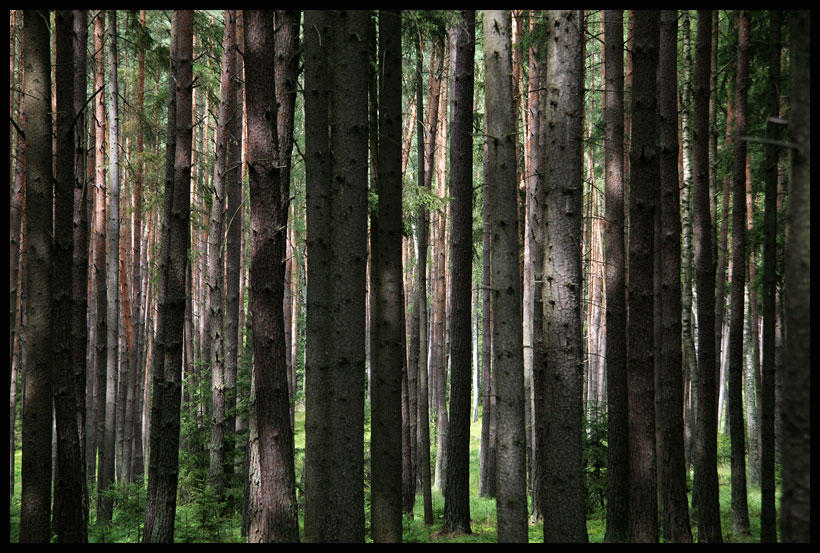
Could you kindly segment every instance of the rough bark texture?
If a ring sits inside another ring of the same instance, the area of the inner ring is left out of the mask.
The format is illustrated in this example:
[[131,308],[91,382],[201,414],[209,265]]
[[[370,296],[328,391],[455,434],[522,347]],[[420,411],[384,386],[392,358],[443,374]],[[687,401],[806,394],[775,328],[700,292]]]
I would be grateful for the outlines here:
[[[765,149],[765,192],[763,272],[763,290],[762,311],[763,315],[762,344],[762,379],[760,412],[761,418],[761,543],[775,543],[777,538],[775,488],[775,333],[777,284],[776,261],[778,169],[779,148],[770,143]],[[767,117],[778,117],[780,110],[780,68],[782,13],[774,9],[769,16],[770,31],[769,80],[767,90]],[[769,119],[766,129],[766,137],[773,140],[779,139],[779,125]]]
[[633,44],[633,69],[632,126],[630,160],[631,174],[629,206],[630,236],[629,240],[628,351],[628,367],[627,371],[630,455],[630,508],[631,540],[638,542],[658,542],[658,521],[654,402],[653,292],[654,223],[658,180],[658,154],[656,143],[658,120],[656,85],[659,33],[659,11],[636,11]]
[[172,23],[172,77],[175,84],[174,105],[169,107],[169,142],[166,152],[166,183],[161,248],[159,287],[159,314],[155,364],[153,368],[153,400],[151,416],[150,456],[144,542],[149,543],[173,541],[179,457],[181,381],[181,363],[183,359],[183,335],[186,299],[185,294],[186,266],[191,243],[190,228],[190,196],[192,129],[192,69],[193,11],[181,10],[174,13]]
[[692,542],[689,518],[686,477],[683,418],[683,368],[681,316],[681,226],[678,169],[677,42],[677,10],[663,10],[660,21],[658,110],[660,117],[660,147],[659,158],[661,241],[659,245],[662,263],[661,284],[661,351],[660,370],[656,377],[658,386],[659,424],[658,464],[665,542]]
[[[448,438],[446,442],[447,460],[444,494],[445,501],[443,523],[445,531],[470,533],[469,496],[469,460],[470,360],[471,334],[470,326],[472,239],[472,132],[475,37],[475,11],[463,10],[458,21],[454,66],[454,77],[450,153],[451,193],[453,197],[450,242],[450,258],[452,279],[449,309],[450,322],[449,327],[451,376]],[[439,383],[444,388],[446,380]]]
[[79,411],[77,407],[77,396],[84,386],[84,374],[81,387],[73,371],[72,269],[74,194],[74,121],[75,117],[74,74],[73,13],[68,10],[58,10],[55,15],[56,49],[56,67],[55,71],[57,119],[56,175],[54,195],[54,212],[55,234],[52,269],[53,319],[54,344],[53,386],[57,436],[57,456],[54,524],[60,543],[88,541],[83,504],[85,482],[84,462],[81,449]]
[[493,330],[497,418],[496,450],[497,454],[497,495],[498,542],[527,542],[526,441],[524,414],[524,384],[521,316],[521,278],[518,260],[519,250],[517,223],[518,209],[515,152],[515,116],[511,76],[511,23],[509,10],[492,10],[484,14],[484,56],[486,67],[486,107],[488,132],[489,186],[485,208],[491,211],[492,244],[491,249],[492,278],[491,283],[492,307],[498,318]]
[[694,253],[697,291],[698,342],[697,411],[695,470],[693,499],[698,525],[698,542],[722,542],[718,491],[717,458],[717,359],[715,347],[715,275],[712,242],[714,236],[709,208],[709,163],[707,134],[709,130],[709,112],[712,18],[710,10],[700,10],[698,16],[695,69],[693,137]]
[[543,301],[545,354],[547,361],[545,380],[545,440],[548,445],[545,457],[544,481],[544,541],[587,542],[582,441],[583,408],[582,401],[583,386],[582,289],[582,268],[581,257],[583,168],[582,164],[583,76],[583,12],[567,10],[550,12],[547,63],[547,122],[546,202]]
[[250,522],[257,531],[249,533],[249,541],[278,542],[295,542],[299,540],[295,487],[293,431],[291,425],[285,357],[289,344],[285,344],[284,319],[282,305],[284,290],[284,263],[289,191],[280,178],[280,159],[271,155],[279,152],[276,96],[273,81],[275,51],[273,17],[270,12],[245,10],[244,14],[245,36],[244,55],[247,92],[248,166],[250,181],[251,228],[250,305],[253,333],[253,375],[256,388],[256,419],[259,443],[260,486],[254,499],[256,519]]
[[404,350],[402,339],[404,331],[404,307],[401,300],[402,274],[401,243],[402,238],[401,179],[401,12],[381,10],[379,14],[379,95],[378,100],[379,122],[378,175],[377,184],[378,204],[375,212],[371,213],[371,322],[370,333],[372,378],[371,389],[371,534],[374,542],[402,542],[402,479],[401,378]]
[[792,150],[789,207],[786,224],[787,230],[784,265],[785,291],[786,334],[781,415],[783,419],[782,428],[783,489],[780,526],[782,540],[788,542],[809,542],[811,538],[810,451],[811,438],[810,347],[811,342],[810,325],[810,159],[811,155],[810,138],[810,12],[803,12],[789,14],[791,43],[789,141],[794,145]]
[[606,268],[606,357],[608,418],[607,522],[605,540],[612,543],[629,541],[629,456],[626,363],[626,340],[625,237],[624,218],[625,210],[624,159],[624,88],[623,10],[607,10],[604,15],[605,33],[605,89],[604,114],[606,130],[604,147],[606,212],[605,245],[608,261]]
[[107,26],[112,39],[107,52],[109,80],[107,94],[108,123],[109,135],[109,169],[108,238],[109,242],[107,264],[107,309],[106,360],[104,433],[99,458],[97,486],[99,492],[97,522],[110,523],[113,515],[113,497],[104,493],[114,482],[114,464],[117,399],[119,339],[119,220],[120,216],[119,203],[119,119],[117,107],[118,93],[116,72],[117,62],[116,13],[112,10],[107,13]]
[[738,19],[738,47],[735,108],[735,133],[733,167],[732,204],[732,260],[730,306],[729,359],[729,424],[731,443],[732,528],[734,534],[750,534],[747,494],[745,452],[745,433],[742,391],[743,349],[744,295],[746,275],[746,216],[745,193],[747,142],[738,138],[747,134],[747,112],[749,81],[750,15],[749,10],[742,10]]
[[364,462],[363,425],[364,421],[365,297],[367,251],[367,52],[363,39],[367,32],[367,12],[305,12],[305,104],[308,272],[306,366],[305,541],[363,542],[365,533],[363,482]]
[[25,100],[26,168],[25,254],[26,272],[26,355],[22,419],[22,453],[21,476],[22,480],[19,541],[48,543],[51,537],[50,518],[52,463],[51,449],[52,423],[52,370],[53,356],[51,271],[52,253],[52,164],[50,51],[49,47],[49,14],[44,11],[26,10],[23,17],[23,57],[25,72],[23,87]]

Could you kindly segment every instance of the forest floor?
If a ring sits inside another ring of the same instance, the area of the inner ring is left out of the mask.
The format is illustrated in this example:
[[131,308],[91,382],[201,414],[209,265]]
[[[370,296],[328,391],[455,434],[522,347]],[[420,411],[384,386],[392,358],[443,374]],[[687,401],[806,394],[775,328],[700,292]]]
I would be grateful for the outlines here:
[[[444,500],[441,490],[432,489],[432,501],[435,523],[427,527],[423,522],[423,508],[421,494],[417,495],[413,517],[404,516],[403,535],[405,542],[471,542],[475,543],[496,542],[497,538],[495,499],[478,496],[481,419],[471,424],[470,459],[470,494],[471,534],[452,535],[442,531]],[[245,542],[241,533],[242,513],[239,507],[226,517],[220,514],[224,505],[215,500],[203,478],[181,473],[177,510],[175,538],[177,542]],[[145,499],[145,486],[127,485],[113,492],[115,499],[114,522],[109,526],[97,526],[94,521],[96,509],[96,492],[91,491],[89,541],[115,543],[141,541]],[[732,533],[730,507],[730,468],[728,455],[729,443],[728,437],[719,435],[719,476],[721,515],[724,542],[758,542],[760,533],[760,487],[748,485],[748,504],[752,536],[736,536]],[[14,492],[11,498],[9,529],[10,542],[16,542],[19,534],[21,453],[18,440],[15,455],[15,469]],[[590,543],[603,543],[606,525],[604,509],[599,508],[587,515],[587,530]],[[300,489],[304,446],[304,410],[297,410],[295,440],[297,479]],[[543,522],[530,522],[529,542],[543,542]],[[236,485],[232,491],[234,503],[238,503],[243,490]],[[369,426],[365,438],[366,456],[369,450]],[[777,503],[779,513],[779,490],[778,486]],[[366,518],[369,525],[369,512]]]

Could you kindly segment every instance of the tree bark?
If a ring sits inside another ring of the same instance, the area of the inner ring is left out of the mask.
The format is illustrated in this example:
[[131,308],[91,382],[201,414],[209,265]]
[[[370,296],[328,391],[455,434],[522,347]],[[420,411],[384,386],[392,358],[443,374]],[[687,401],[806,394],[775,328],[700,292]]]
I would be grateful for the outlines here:
[[166,150],[166,183],[162,233],[159,287],[159,310],[156,363],[153,369],[153,402],[151,415],[149,476],[144,539],[144,543],[173,542],[179,460],[181,368],[185,311],[185,279],[188,255],[191,244],[190,225],[190,202],[192,123],[192,71],[193,11],[181,10],[173,14],[171,49],[172,79],[175,84],[174,100],[169,100],[169,118],[168,127],[169,143]]
[[[453,74],[454,78],[450,150],[451,192],[453,198],[450,243],[451,268],[450,323],[449,327],[451,374],[446,473],[444,492],[445,502],[443,520],[444,529],[451,532],[470,533],[469,496],[469,413],[470,391],[470,328],[472,237],[472,130],[475,36],[475,11],[463,10],[458,23]],[[443,392],[447,381],[439,382]]]
[[492,243],[491,252],[492,279],[491,284],[492,309],[499,317],[493,331],[497,417],[496,449],[497,453],[497,492],[498,542],[528,542],[527,512],[526,433],[524,415],[524,386],[521,311],[521,279],[518,260],[519,245],[517,225],[518,209],[515,145],[516,141],[511,62],[511,23],[509,10],[494,10],[484,13],[484,56],[486,67],[486,105],[489,152],[489,195],[484,207],[491,212]]
[[742,394],[744,297],[744,285],[746,278],[746,220],[745,187],[746,141],[739,138],[747,134],[747,111],[749,80],[750,13],[745,9],[738,16],[738,48],[735,111],[735,130],[732,197],[732,265],[731,278],[729,348],[729,421],[731,444],[732,529],[735,534],[746,535],[750,533],[746,479],[745,446],[745,433]]
[[401,197],[401,12],[380,10],[379,15],[379,72],[378,123],[379,133],[377,194],[378,198],[377,210],[371,214],[371,360],[372,374],[371,397],[371,534],[374,542],[402,542],[402,479],[401,378],[403,357],[404,307],[401,302],[402,272],[401,254],[402,224]]
[[623,14],[621,10],[606,10],[605,15],[605,87],[604,114],[606,129],[604,152],[606,197],[606,217],[605,238],[608,261],[606,272],[606,326],[607,330],[606,353],[608,418],[607,523],[605,541],[612,543],[627,542],[630,536],[629,517],[629,454],[626,367],[626,338],[625,235],[624,220],[625,210],[624,161],[624,123]]
[[22,479],[19,542],[50,542],[50,514],[52,463],[51,448],[52,426],[52,370],[53,356],[51,268],[52,258],[52,161],[49,15],[44,11],[25,10],[23,18],[23,57],[25,72],[23,87],[25,99],[26,169],[25,255],[26,269],[26,355],[22,418]]
[[634,61],[630,165],[631,169],[629,207],[630,235],[629,241],[628,350],[628,367],[627,371],[630,455],[630,509],[631,539],[636,542],[658,542],[658,532],[654,397],[653,300],[654,217],[656,205],[658,174],[658,154],[655,137],[658,125],[656,83],[659,35],[659,13],[655,11],[636,11],[633,48]]
[[694,247],[694,255],[697,291],[698,343],[697,409],[696,448],[693,499],[698,525],[698,542],[722,542],[718,488],[717,461],[717,361],[715,335],[715,275],[712,242],[713,236],[711,215],[709,209],[709,161],[707,136],[709,132],[709,100],[710,96],[709,73],[711,57],[712,13],[708,10],[700,10],[698,14],[695,71],[693,134]]
[[660,135],[660,147],[659,156],[661,239],[659,246],[662,261],[661,284],[662,326],[660,374],[656,375],[660,425],[658,450],[664,536],[666,541],[691,543],[692,539],[689,518],[686,477],[683,417],[683,372],[681,278],[681,226],[678,169],[677,45],[677,10],[665,10],[661,12],[659,50],[658,104]]
[[783,419],[782,460],[781,536],[784,542],[809,542],[811,537],[810,510],[810,445],[811,441],[810,366],[810,159],[810,46],[810,12],[791,13],[789,18],[791,42],[789,141],[793,144],[789,198],[789,208],[786,223],[786,244],[784,248],[784,259],[786,334],[781,415]]

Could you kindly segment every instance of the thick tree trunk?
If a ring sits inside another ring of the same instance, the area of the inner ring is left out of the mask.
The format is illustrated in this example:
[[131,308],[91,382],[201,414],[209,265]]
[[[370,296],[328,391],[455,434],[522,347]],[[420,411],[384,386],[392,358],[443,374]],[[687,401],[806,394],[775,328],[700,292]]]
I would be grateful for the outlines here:
[[[475,11],[463,10],[458,23],[453,74],[454,78],[450,151],[451,193],[453,198],[450,243],[451,282],[449,335],[451,367],[450,406],[448,430],[446,472],[444,491],[445,500],[443,526],[447,531],[470,533],[469,496],[469,412],[470,390],[470,313],[472,242],[472,129],[475,37]],[[440,383],[442,393],[446,384],[444,378]]]
[[492,241],[491,254],[492,279],[491,284],[492,309],[500,317],[493,331],[497,417],[496,449],[498,458],[497,492],[498,542],[528,542],[527,514],[526,433],[524,417],[524,386],[521,314],[521,279],[518,260],[519,245],[517,228],[518,208],[515,151],[516,136],[511,71],[511,24],[509,11],[494,10],[484,13],[484,57],[486,65],[486,112],[488,117],[489,193],[484,207],[491,212]]
[[583,77],[582,34],[583,14],[579,11],[557,11],[550,14],[547,62],[547,80],[554,83],[548,92],[546,117],[547,131],[544,146],[551,151],[564,151],[562,156],[548,156],[546,167],[546,204],[543,290],[544,344],[547,366],[545,370],[545,442],[551,444],[545,454],[543,508],[545,541],[587,542],[582,445],[583,395],[582,281],[582,261],[579,247],[582,231],[582,119]]
[[630,163],[631,167],[629,209],[630,233],[629,243],[628,348],[628,396],[630,459],[630,507],[631,539],[636,542],[658,542],[657,481],[656,477],[653,324],[653,286],[654,228],[658,175],[658,153],[655,139],[658,123],[656,81],[659,35],[659,13],[655,11],[636,11],[633,48],[634,69]]
[[24,89],[25,103],[26,165],[25,261],[26,265],[26,355],[22,418],[22,481],[19,541],[49,543],[51,537],[50,517],[52,463],[51,449],[52,427],[52,372],[53,354],[51,272],[52,254],[52,143],[51,134],[49,17],[47,12],[26,10],[23,19],[23,59],[25,66]]
[[782,456],[783,462],[780,530],[784,542],[807,542],[811,540],[810,507],[810,441],[811,430],[810,377],[810,190],[810,66],[810,12],[790,13],[791,58],[790,75],[791,80],[790,95],[789,141],[794,145],[791,160],[791,172],[784,267],[785,289],[786,336],[781,415],[783,419]]
[[364,542],[364,428],[365,304],[367,222],[367,49],[363,39],[366,35],[368,13],[361,11],[327,13],[305,12],[305,82],[308,285],[306,365],[305,540],[310,541]]

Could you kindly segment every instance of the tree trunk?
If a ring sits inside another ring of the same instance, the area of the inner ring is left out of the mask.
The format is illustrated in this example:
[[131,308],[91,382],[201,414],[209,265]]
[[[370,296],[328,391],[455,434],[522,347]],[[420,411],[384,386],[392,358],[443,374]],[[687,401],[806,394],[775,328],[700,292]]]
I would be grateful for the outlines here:
[[22,481],[19,542],[47,542],[51,539],[50,518],[52,463],[51,448],[52,426],[52,370],[53,356],[51,268],[52,258],[52,145],[51,134],[49,17],[47,12],[26,10],[23,19],[23,55],[25,74],[23,87],[25,100],[26,168],[25,258],[26,262],[26,355],[22,418]]
[[524,386],[521,314],[521,279],[518,260],[519,245],[517,228],[518,206],[515,153],[516,134],[511,73],[511,24],[509,11],[493,10],[484,14],[484,57],[486,65],[486,105],[489,152],[489,194],[484,208],[490,210],[493,231],[491,253],[491,294],[493,311],[499,316],[499,323],[493,328],[497,417],[496,449],[498,458],[497,492],[498,542],[528,542],[527,512],[526,435],[524,415]]
[[183,332],[185,313],[185,280],[187,260],[191,244],[190,227],[190,200],[192,125],[192,67],[193,11],[181,10],[173,14],[171,41],[173,47],[171,51],[172,74],[175,87],[174,99],[169,101],[169,113],[175,113],[168,121],[169,143],[166,152],[166,181],[161,250],[159,286],[159,310],[156,364],[153,368],[153,401],[151,417],[150,457],[144,540],[148,543],[173,541],[179,458],[180,412],[180,364],[183,357]]
[[374,542],[400,542],[402,534],[401,405],[401,372],[403,356],[404,307],[401,303],[402,270],[401,259],[401,89],[401,12],[381,10],[379,14],[379,95],[378,100],[379,122],[378,175],[376,191],[378,195],[377,210],[371,214],[371,326],[370,330],[372,382],[371,387],[371,533]]
[[258,526],[258,535],[249,535],[249,541],[280,542],[295,542],[299,540],[294,477],[293,432],[291,425],[285,358],[286,350],[282,304],[284,289],[284,263],[289,191],[280,178],[280,158],[270,159],[270,152],[279,153],[278,128],[270,122],[278,119],[275,87],[264,77],[273,73],[275,55],[273,17],[269,12],[245,11],[245,69],[248,99],[248,169],[250,178],[252,247],[250,308],[253,315],[253,371],[257,397],[256,419],[259,442],[260,483],[258,496],[254,498],[259,519],[251,523]]
[[745,452],[745,433],[742,394],[744,297],[744,285],[746,274],[746,220],[745,185],[746,141],[738,138],[747,134],[747,103],[749,83],[750,13],[746,10],[740,13],[738,19],[738,48],[735,111],[735,139],[734,143],[732,217],[732,269],[731,274],[732,286],[730,300],[729,361],[729,421],[731,444],[732,529],[735,534],[748,535],[750,531],[747,496]]
[[655,137],[658,125],[656,83],[659,35],[659,13],[655,11],[636,11],[633,48],[634,72],[632,107],[632,128],[630,162],[631,167],[629,209],[630,233],[629,243],[628,348],[628,396],[630,459],[630,502],[631,540],[638,542],[658,542],[658,530],[654,400],[653,299],[654,220],[658,175],[658,154]]
[[660,374],[656,375],[660,425],[658,450],[664,536],[666,541],[691,543],[692,539],[689,521],[686,475],[683,418],[683,372],[681,278],[681,226],[678,169],[677,41],[677,10],[664,10],[661,14],[659,48],[659,77],[658,104],[660,135],[659,168],[660,186],[660,200],[661,238],[659,246],[662,261],[661,282],[662,327],[661,344]]
[[709,100],[710,96],[709,73],[711,62],[711,51],[712,19],[710,10],[700,10],[698,16],[695,68],[693,138],[694,256],[697,288],[698,350],[696,454],[693,499],[698,525],[698,542],[722,542],[717,467],[717,361],[715,335],[715,277],[712,242],[713,236],[711,215],[709,209],[709,161],[707,136],[709,132]]
[[811,536],[810,525],[810,439],[811,430],[810,379],[810,169],[810,46],[810,12],[803,12],[789,14],[791,43],[789,141],[793,144],[786,237],[784,255],[786,334],[781,415],[783,419],[782,460],[781,536],[784,542],[808,542]]
[[363,542],[365,537],[363,428],[364,422],[365,306],[367,218],[367,48],[363,39],[366,35],[368,14],[363,11],[331,13],[305,12],[305,102],[308,276],[306,358],[305,541]]
[[[56,47],[55,57],[57,120],[56,174],[54,197],[54,214],[55,234],[52,269],[53,319],[54,344],[53,386],[57,436],[57,477],[55,485],[55,507],[54,520],[60,542],[87,542],[87,527],[83,505],[85,481],[80,435],[80,412],[77,408],[77,396],[84,386],[84,374],[81,386],[74,374],[72,301],[73,283],[72,267],[75,159],[74,152],[74,126],[75,113],[74,81],[75,69],[73,35],[74,27],[73,12],[59,9],[55,15]],[[86,328],[84,320],[78,330]]]
[[[470,533],[469,496],[469,413],[470,391],[470,315],[472,240],[472,130],[475,36],[475,11],[463,10],[457,25],[457,34],[453,74],[454,78],[450,151],[451,193],[453,198],[450,243],[451,270],[450,321],[449,329],[451,373],[450,408],[448,426],[446,473],[444,491],[445,502],[443,520],[444,529],[451,532]],[[447,383],[443,378],[440,384],[442,393]]]
[[97,489],[99,493],[98,502],[97,523],[111,523],[113,514],[113,497],[104,493],[114,482],[114,455],[116,423],[119,343],[119,171],[119,118],[117,106],[118,99],[117,78],[117,63],[116,12],[112,10],[107,13],[107,25],[112,39],[108,51],[108,65],[109,81],[107,102],[109,130],[109,185],[108,236],[109,240],[107,278],[107,319],[105,399],[105,428],[100,457]]
[[[768,143],[765,152],[765,200],[764,223],[763,284],[762,383],[760,396],[761,476],[761,543],[775,543],[777,539],[775,490],[775,348],[776,295],[777,281],[776,267],[777,249],[777,217],[778,163],[779,151],[777,146]],[[782,15],[780,11],[772,10],[769,17],[770,31],[769,78],[767,90],[767,114],[771,118],[780,116],[780,64]],[[766,129],[766,136],[771,140],[779,140],[779,124],[769,118]]]
[[623,14],[621,10],[607,10],[605,14],[605,107],[604,115],[606,128],[605,143],[606,218],[605,237],[608,261],[606,272],[606,324],[607,332],[606,355],[608,418],[607,523],[605,541],[612,543],[629,541],[629,456],[626,367],[626,334],[625,239],[624,218],[625,214],[624,157],[624,123]]

